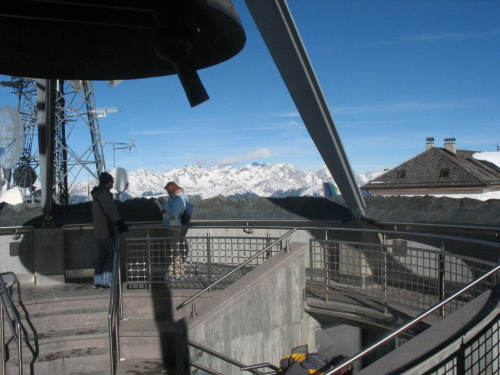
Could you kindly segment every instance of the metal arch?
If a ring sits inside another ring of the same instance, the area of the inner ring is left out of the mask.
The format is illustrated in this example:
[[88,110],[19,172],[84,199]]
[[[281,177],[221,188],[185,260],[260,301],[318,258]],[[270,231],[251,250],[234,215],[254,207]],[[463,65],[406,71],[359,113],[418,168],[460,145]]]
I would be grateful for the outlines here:
[[244,0],[265,42],[312,139],[336,182],[355,219],[358,220],[364,216],[365,203],[356,182],[327,104],[289,9],[285,0]]

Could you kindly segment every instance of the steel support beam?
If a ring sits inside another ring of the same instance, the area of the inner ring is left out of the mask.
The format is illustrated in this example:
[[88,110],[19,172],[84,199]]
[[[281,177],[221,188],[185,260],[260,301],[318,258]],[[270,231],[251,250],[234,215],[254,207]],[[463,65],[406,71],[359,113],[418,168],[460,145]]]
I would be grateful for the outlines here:
[[356,182],[327,104],[289,9],[285,0],[245,0],[249,10],[269,50],[310,135],[326,165],[336,182],[343,197],[353,214],[354,219],[358,220],[364,216],[365,203]]
[[57,83],[56,80],[42,79],[37,79],[37,103],[39,146],[40,177],[42,193],[41,200],[42,198],[43,220],[44,226],[50,226],[53,224],[52,211],[52,200],[54,153],[55,106],[56,88]]

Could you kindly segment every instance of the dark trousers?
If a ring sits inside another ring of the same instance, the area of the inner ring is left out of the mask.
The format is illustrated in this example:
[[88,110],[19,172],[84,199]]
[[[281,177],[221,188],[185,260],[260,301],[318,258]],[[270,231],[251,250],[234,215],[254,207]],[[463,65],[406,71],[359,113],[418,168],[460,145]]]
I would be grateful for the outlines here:
[[110,238],[100,239],[98,241],[99,247],[98,254],[95,266],[93,281],[94,281],[94,285],[99,285],[110,286],[112,279],[113,258],[116,250],[116,238]]

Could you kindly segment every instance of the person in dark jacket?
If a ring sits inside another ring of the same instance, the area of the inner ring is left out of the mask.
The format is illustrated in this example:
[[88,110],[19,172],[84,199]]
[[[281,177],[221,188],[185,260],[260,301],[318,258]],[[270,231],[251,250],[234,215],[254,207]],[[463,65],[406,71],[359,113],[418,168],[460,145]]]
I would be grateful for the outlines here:
[[93,279],[94,284],[94,288],[105,288],[110,287],[111,283],[113,262],[113,257],[117,247],[117,236],[115,226],[116,226],[119,234],[128,231],[128,228],[118,213],[112,194],[109,190],[113,187],[114,181],[113,175],[103,171],[99,176],[99,185],[93,188],[91,192],[92,200],[92,212],[95,235],[99,246]]

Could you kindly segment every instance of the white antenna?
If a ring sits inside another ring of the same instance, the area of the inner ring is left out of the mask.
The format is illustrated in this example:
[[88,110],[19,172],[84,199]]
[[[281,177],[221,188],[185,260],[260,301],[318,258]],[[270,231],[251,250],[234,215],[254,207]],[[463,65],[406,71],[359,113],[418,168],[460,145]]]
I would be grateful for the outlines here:
[[129,154],[133,147],[136,147],[135,141],[133,139],[128,143],[124,143],[116,142],[115,143],[114,138],[112,142],[108,142],[100,141],[103,146],[107,144],[112,144],[113,146],[113,168],[115,168],[115,152],[117,149],[121,149],[128,150]]
[[11,169],[16,165],[23,151],[24,143],[24,127],[22,119],[17,109],[11,106],[5,106],[0,108],[0,166],[6,169]]
[[93,110],[89,111],[89,113],[98,117],[99,118],[107,117],[108,113],[114,113],[121,112],[121,110],[117,108],[111,107],[110,108],[106,107],[107,108],[96,108]]

